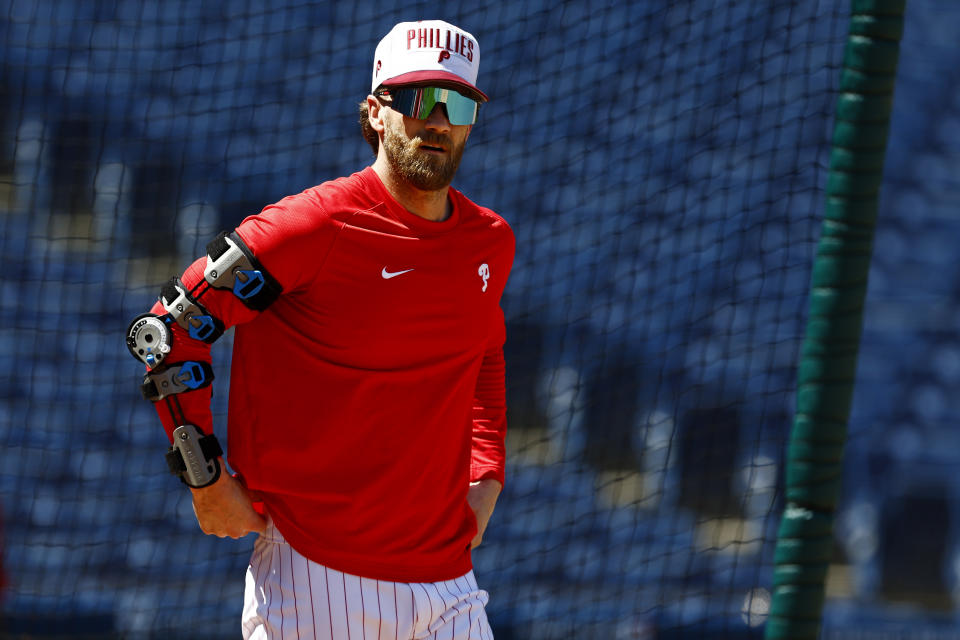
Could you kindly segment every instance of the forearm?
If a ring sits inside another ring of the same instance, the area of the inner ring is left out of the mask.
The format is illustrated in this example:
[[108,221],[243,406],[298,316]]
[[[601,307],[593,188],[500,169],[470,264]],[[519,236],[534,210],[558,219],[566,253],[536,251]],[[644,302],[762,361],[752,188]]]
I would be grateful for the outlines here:
[[495,480],[501,487],[504,483],[506,419],[505,366],[502,348],[498,346],[487,350],[476,385],[473,412],[473,430],[472,435],[470,480],[475,481],[487,479]]
[[480,544],[494,510],[499,495],[502,490],[502,485],[499,481],[489,478],[470,483],[468,491],[468,502],[475,515],[477,523],[477,532],[471,544],[472,549]]

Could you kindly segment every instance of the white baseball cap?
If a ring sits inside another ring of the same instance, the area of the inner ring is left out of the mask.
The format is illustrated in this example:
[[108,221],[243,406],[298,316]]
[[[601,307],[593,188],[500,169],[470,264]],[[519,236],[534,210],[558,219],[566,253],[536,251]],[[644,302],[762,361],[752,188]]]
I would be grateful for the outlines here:
[[465,94],[484,103],[489,98],[475,86],[479,68],[479,46],[477,40],[469,33],[440,19],[423,21],[398,23],[379,43],[375,52],[372,79],[371,92],[375,92],[379,86],[422,85],[439,82],[462,88]]

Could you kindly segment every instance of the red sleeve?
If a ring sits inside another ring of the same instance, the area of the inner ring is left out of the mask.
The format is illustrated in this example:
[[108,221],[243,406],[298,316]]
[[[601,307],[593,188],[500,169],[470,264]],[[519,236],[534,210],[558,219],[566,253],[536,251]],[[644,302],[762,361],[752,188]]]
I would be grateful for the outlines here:
[[[208,387],[172,396],[155,403],[155,408],[171,442],[173,430],[182,424],[181,416],[188,422],[200,427],[205,433],[213,433],[212,416],[210,404],[212,388]],[[228,290],[208,288],[205,292],[206,285],[201,285],[199,300],[210,313],[221,320],[227,328],[254,318],[257,312],[250,310]],[[211,348],[209,344],[190,338],[186,331],[173,322],[170,327],[173,335],[171,350],[165,360],[170,363],[197,361],[211,363]],[[197,260],[187,268],[180,279],[190,291],[204,279],[203,274],[206,261],[205,257]],[[158,300],[149,311],[159,316],[165,315],[166,311]]]
[[[235,230],[263,267],[282,285],[284,295],[310,282],[319,269],[341,225],[325,215],[321,202],[311,190],[267,207],[259,214],[246,218]],[[188,267],[181,279],[188,290],[196,290],[194,295],[210,314],[221,320],[226,328],[250,321],[259,313],[250,309],[228,289],[215,289],[204,283],[205,255]],[[173,430],[185,421],[196,425],[206,433],[212,433],[211,386],[171,396],[154,404],[171,442]],[[173,338],[170,352],[166,357],[167,362],[201,361],[212,365],[210,345],[193,339],[177,323],[171,323]],[[150,312],[160,316],[167,314],[159,300]],[[305,254],[314,259],[306,261],[301,259]]]
[[506,398],[505,389],[505,364],[503,350],[505,335],[503,315],[501,310],[497,315],[497,326],[495,330],[495,336],[485,354],[476,386],[473,413],[473,429],[470,478],[471,482],[489,478],[495,479],[503,486],[505,473]]

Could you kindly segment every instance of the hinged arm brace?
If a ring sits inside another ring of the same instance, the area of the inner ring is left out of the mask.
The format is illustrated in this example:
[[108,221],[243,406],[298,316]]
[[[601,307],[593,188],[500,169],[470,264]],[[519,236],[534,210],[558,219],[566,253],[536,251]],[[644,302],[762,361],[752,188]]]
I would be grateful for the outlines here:
[[224,454],[214,434],[207,435],[195,425],[187,424],[176,428],[173,433],[173,444],[166,455],[166,460],[171,473],[179,477],[183,483],[192,488],[201,488],[211,485],[219,479],[221,472],[219,457]]

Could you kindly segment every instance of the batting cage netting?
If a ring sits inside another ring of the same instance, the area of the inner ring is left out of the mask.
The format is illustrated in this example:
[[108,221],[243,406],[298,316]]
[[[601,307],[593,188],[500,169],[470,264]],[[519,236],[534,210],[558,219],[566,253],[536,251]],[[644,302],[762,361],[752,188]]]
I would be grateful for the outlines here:
[[[772,557],[783,500],[784,453],[795,402],[797,369],[829,159],[831,127],[848,20],[848,0],[449,3],[121,0],[0,1],[0,448],[5,626],[12,636],[237,638],[245,570],[253,542],[203,536],[193,516],[189,492],[168,473],[163,455],[169,445],[152,407],[137,391],[142,369],[123,344],[128,321],[151,307],[163,283],[203,253],[213,236],[282,197],[363,168],[374,160],[357,124],[357,104],[368,94],[373,47],[396,21],[445,18],[476,35],[481,47],[480,87],[489,95],[453,186],[504,216],[517,234],[517,258],[502,302],[507,321],[508,461],[506,486],[474,563],[497,639],[761,638],[769,606]],[[922,587],[891,592],[890,567],[925,567],[891,539],[940,508],[951,514],[954,486],[943,478],[956,439],[948,430],[960,407],[948,387],[959,380],[957,223],[942,212],[959,202],[957,10],[926,1],[908,10],[892,162],[878,238],[876,288],[881,304],[866,322],[864,377],[855,403],[849,488],[880,477],[900,500],[892,507],[876,484],[841,513],[827,611],[884,611],[884,596],[948,612],[955,583],[947,568]],[[925,469],[943,502],[911,502],[884,470],[925,456],[927,427],[946,442]],[[231,333],[214,345],[216,431],[229,450],[225,424]],[[950,565],[954,536],[945,528],[932,568]]]

